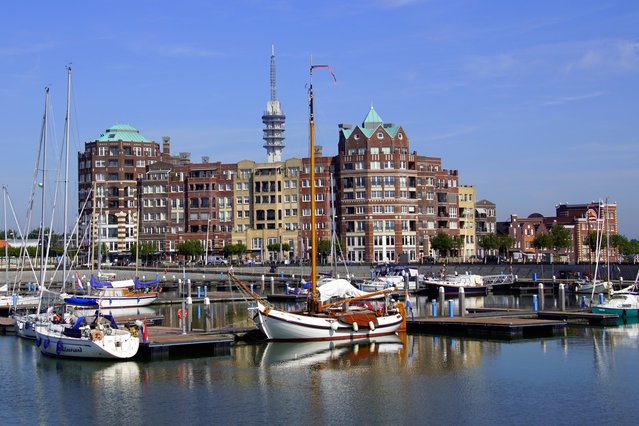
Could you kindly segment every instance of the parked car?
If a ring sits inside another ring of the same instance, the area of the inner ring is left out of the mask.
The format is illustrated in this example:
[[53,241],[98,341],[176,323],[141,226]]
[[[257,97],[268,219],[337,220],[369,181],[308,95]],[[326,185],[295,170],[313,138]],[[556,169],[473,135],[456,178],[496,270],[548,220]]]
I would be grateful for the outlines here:
[[224,266],[228,265],[228,261],[222,257],[213,255],[214,256],[209,256],[208,259],[207,263],[208,265],[219,266]]

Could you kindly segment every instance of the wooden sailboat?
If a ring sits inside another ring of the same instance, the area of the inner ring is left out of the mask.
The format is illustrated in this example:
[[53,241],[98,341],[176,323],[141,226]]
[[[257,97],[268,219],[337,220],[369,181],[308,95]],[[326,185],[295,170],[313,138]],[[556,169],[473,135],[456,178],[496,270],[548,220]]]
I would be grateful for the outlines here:
[[[344,279],[334,279],[318,288],[317,281],[317,243],[315,209],[315,186],[310,184],[311,214],[311,287],[307,309],[300,312],[289,312],[273,308],[231,273],[230,277],[257,301],[257,309],[253,319],[258,327],[269,340],[280,341],[310,341],[356,339],[387,335],[395,333],[405,321],[404,305],[389,306],[388,300],[376,308],[369,302],[356,307],[360,301],[373,297],[387,296],[395,289],[393,287],[372,293],[361,292]],[[310,65],[309,99],[310,165],[310,181],[315,182],[314,116],[313,91],[312,79],[313,70],[317,68],[328,68],[327,65]],[[340,298],[337,302],[327,303],[333,297]]]

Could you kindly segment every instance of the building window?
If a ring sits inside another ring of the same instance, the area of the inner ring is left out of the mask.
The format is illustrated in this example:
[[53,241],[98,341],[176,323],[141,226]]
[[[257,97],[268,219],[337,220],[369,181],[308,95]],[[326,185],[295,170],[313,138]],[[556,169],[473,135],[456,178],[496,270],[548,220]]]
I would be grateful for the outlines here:
[[384,135],[383,136],[383,132],[378,132],[377,134],[377,138],[379,139],[383,139]]

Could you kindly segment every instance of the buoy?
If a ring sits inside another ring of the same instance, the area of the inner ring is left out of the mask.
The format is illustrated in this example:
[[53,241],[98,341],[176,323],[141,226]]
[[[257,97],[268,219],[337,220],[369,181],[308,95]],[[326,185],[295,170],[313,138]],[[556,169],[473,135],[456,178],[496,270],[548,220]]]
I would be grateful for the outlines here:
[[330,326],[333,331],[337,331],[338,327],[338,323],[336,321],[332,321]]
[[358,330],[358,324],[355,322],[353,322],[352,326],[354,331],[357,332]]

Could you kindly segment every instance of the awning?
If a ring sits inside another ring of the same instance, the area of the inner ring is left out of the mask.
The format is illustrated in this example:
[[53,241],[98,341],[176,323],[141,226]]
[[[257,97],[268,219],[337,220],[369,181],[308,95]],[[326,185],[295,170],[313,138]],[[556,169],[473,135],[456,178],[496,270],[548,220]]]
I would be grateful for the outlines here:
[[486,209],[482,208],[476,208],[477,215],[478,214],[487,214]]

